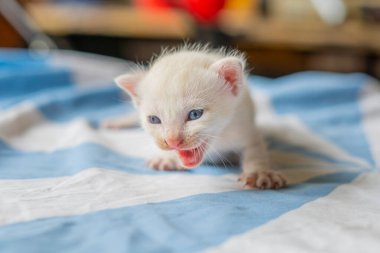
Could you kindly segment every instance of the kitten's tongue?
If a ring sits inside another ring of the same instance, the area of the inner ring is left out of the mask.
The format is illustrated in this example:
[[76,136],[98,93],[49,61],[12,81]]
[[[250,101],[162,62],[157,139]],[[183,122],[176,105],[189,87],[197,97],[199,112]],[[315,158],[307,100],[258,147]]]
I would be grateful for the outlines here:
[[193,167],[197,165],[202,161],[204,153],[201,148],[194,148],[196,149],[186,150],[177,150],[178,155],[181,160],[183,165],[186,167]]

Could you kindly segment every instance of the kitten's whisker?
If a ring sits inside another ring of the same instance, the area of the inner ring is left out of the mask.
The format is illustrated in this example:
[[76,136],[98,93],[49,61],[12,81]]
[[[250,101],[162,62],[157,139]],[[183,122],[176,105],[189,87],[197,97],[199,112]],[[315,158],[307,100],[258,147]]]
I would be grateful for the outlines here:
[[[217,157],[218,161],[216,163],[214,159],[213,160],[211,155],[211,158],[212,162],[216,164],[219,162],[221,162],[226,169],[227,167],[226,162],[230,165],[228,166],[232,166],[232,165],[231,161],[224,156],[215,148],[211,145],[210,144],[209,148]],[[210,159],[210,156],[209,157]]]
[[219,138],[221,137],[217,135],[213,135],[204,133],[200,133],[199,136],[202,137],[212,137],[210,138],[215,139]]

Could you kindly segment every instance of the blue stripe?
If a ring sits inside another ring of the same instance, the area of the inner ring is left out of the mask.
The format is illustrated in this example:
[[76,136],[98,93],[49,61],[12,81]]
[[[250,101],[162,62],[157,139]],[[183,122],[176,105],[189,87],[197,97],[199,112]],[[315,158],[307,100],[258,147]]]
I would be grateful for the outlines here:
[[15,50],[0,50],[0,99],[2,100],[16,96],[21,96],[37,92],[42,90],[53,89],[57,87],[72,85],[74,81],[71,70],[65,68],[49,66],[48,57],[43,57],[31,54],[27,51]]
[[311,129],[322,137],[334,143],[351,154],[363,158],[373,165],[374,163],[362,125],[362,116],[359,105],[360,93],[365,85],[369,83],[370,77],[363,74],[341,74],[321,72],[303,72],[276,79],[254,78],[249,79],[257,88],[266,92],[271,98],[272,105],[278,114],[282,115],[291,114],[295,114]]
[[[72,175],[89,168],[94,167],[98,167],[106,169],[111,169],[123,171],[128,173],[141,174],[148,174],[155,175],[175,172],[157,171],[147,168],[144,164],[144,159],[124,155],[98,144],[90,143],[86,143],[70,148],[62,149],[52,152],[24,152],[13,149],[0,140],[0,179],[24,179],[67,176]],[[220,175],[240,172],[236,166],[228,167],[202,165],[197,169],[185,172],[176,172],[177,173],[197,174]]]
[[358,174],[354,173],[340,173],[318,177],[301,184],[277,191],[242,191],[214,194],[203,194],[172,201],[154,204],[148,204],[103,211],[77,216],[45,219],[0,227],[0,251],[9,253],[20,252],[76,252],[80,253],[95,252],[132,252],[136,253],[143,252],[167,253],[172,252],[197,252],[220,244],[232,236],[247,232],[307,203],[328,194],[338,186],[352,181]]
[[125,100],[121,91],[113,85],[107,85],[109,86],[94,88],[85,88],[73,86],[65,87],[55,87],[54,89],[44,90],[30,94],[25,94],[21,96],[11,96],[7,99],[0,100],[0,107],[7,108],[14,106],[21,102],[28,101],[33,103],[37,110],[38,110],[49,120],[57,122],[68,122],[75,118],[82,117],[94,124],[98,124],[103,119],[125,114],[126,115],[133,110],[132,106]]
[[0,71],[0,99],[8,98],[13,96],[17,96],[29,94],[42,90],[52,89],[56,87],[59,87],[71,85],[74,82],[72,78],[70,70],[59,68],[48,68],[44,68],[21,70],[8,71],[6,72]]
[[23,50],[15,49],[8,49],[0,48],[0,70],[18,69],[23,68],[36,68],[48,66],[48,62],[49,56],[45,56],[38,54],[32,53],[32,51]]
[[87,89],[88,88],[75,88],[53,93],[54,95],[54,99],[51,98],[51,93],[44,94],[44,96],[35,101],[37,107],[43,114],[46,117],[50,120],[60,122],[67,122],[78,117],[83,117],[93,123],[98,123],[100,120],[118,115],[127,114],[133,110],[132,106],[128,103],[124,102],[122,92],[113,85],[104,87]]
[[[98,167],[106,169],[112,169],[137,174],[148,174],[155,175],[159,173],[175,173],[173,172],[158,172],[145,167],[143,159],[129,156],[119,153],[100,144],[90,143],[84,143],[74,147],[59,149],[52,152],[25,152],[17,150],[11,147],[4,142],[0,140],[0,178],[5,179],[22,179],[51,177],[66,176],[75,174],[85,169],[92,167]],[[291,153],[296,153],[300,155],[335,164],[337,165],[355,167],[362,172],[370,170],[372,168],[363,167],[350,161],[340,160],[305,148],[292,145],[270,138],[269,145],[270,150],[279,150]],[[215,175],[221,175],[235,173],[239,173],[240,169],[238,165],[229,166],[213,165],[204,164],[193,170],[179,173]],[[304,169],[314,168],[311,163],[302,165]],[[296,168],[295,164],[287,168]],[[279,169],[284,169],[284,166],[280,166]]]
[[[133,157],[119,153],[99,144],[91,143],[86,143],[73,147],[58,150],[51,152],[23,152],[12,148],[0,140],[0,178],[5,179],[18,179],[39,178],[65,176],[73,175],[83,170],[93,167],[98,167],[106,169],[113,169],[135,174],[149,174],[153,175],[176,172],[160,172],[147,168],[144,164],[144,159]],[[355,167],[362,172],[370,170],[371,168],[362,167],[349,161],[339,160],[310,150],[306,150],[302,147],[293,146],[276,140],[271,140],[270,145],[271,150],[279,150],[294,153],[330,163],[338,165]],[[220,166],[204,164],[193,170],[178,173],[213,175],[222,175],[226,174],[239,173],[240,169],[238,165],[228,166]],[[310,164],[304,164],[302,169],[315,168]],[[287,168],[296,168],[295,164]],[[284,165],[278,168],[285,169]]]
[[90,167],[98,167],[119,170],[131,173],[154,173],[144,166],[144,161],[141,159],[122,155],[107,148],[101,145],[87,143],[71,148],[63,149],[53,152],[24,152],[13,149],[8,146],[3,142],[0,142],[0,178],[5,179],[25,179],[51,177],[55,177],[72,175]]

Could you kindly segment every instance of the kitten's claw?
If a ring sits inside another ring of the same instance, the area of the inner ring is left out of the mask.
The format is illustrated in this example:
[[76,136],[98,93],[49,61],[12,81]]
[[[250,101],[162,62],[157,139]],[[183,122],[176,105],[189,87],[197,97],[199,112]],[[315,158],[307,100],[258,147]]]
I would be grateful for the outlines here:
[[255,188],[260,189],[278,189],[286,186],[286,180],[284,176],[280,173],[276,171],[268,170],[270,171],[260,171],[248,174],[244,174],[244,173],[240,176],[239,181],[242,181],[244,184],[244,188],[249,189]]
[[157,170],[165,171],[180,170],[184,170],[184,169],[177,159],[169,157],[156,157],[147,161],[146,165],[151,168]]

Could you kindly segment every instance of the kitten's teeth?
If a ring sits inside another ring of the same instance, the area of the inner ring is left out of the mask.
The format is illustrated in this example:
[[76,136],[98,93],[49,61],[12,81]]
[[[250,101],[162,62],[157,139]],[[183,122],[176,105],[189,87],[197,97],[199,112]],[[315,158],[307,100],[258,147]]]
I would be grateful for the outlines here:
[[204,148],[198,147],[193,149],[187,150],[178,150],[177,152],[184,166],[190,168],[195,167],[201,163],[203,159],[204,155]]

